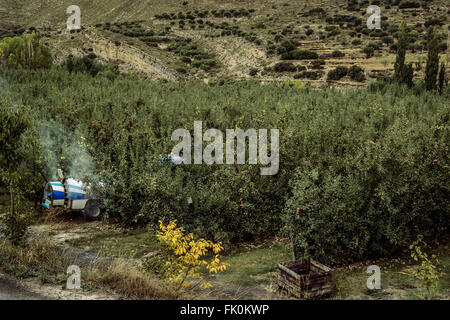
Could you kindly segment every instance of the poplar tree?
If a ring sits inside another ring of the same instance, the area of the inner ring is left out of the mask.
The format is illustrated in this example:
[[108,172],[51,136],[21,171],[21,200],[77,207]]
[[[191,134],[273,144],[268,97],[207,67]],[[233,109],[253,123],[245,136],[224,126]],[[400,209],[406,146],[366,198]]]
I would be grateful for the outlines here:
[[52,58],[50,50],[39,42],[39,37],[35,34],[22,34],[24,35],[13,37],[6,37],[0,41],[0,64],[15,68],[35,69],[44,68],[50,68],[52,65]]

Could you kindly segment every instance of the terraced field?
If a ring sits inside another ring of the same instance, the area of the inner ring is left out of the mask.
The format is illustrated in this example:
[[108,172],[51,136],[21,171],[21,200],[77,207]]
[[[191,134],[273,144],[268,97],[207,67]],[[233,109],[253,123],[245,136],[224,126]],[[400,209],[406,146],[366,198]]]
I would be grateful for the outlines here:
[[[117,63],[124,72],[133,71],[155,79],[180,80],[192,77],[199,78],[246,78],[251,77],[267,81],[285,79],[295,79],[320,85],[327,83],[327,73],[338,66],[361,66],[364,76],[356,80],[344,77],[335,84],[361,86],[381,74],[386,75],[392,72],[396,49],[395,45],[398,28],[401,22],[405,21],[410,29],[413,41],[406,60],[413,63],[416,77],[423,77],[426,52],[424,37],[427,25],[437,25],[444,41],[441,60],[447,59],[449,25],[448,18],[449,8],[446,0],[383,0],[379,1],[357,0],[284,1],[276,0],[248,1],[202,1],[198,0],[178,1],[137,1],[101,0],[97,1],[81,0],[76,3],[81,9],[82,19],[82,30],[70,33],[66,27],[67,15],[66,10],[74,1],[62,0],[51,0],[47,1],[25,0],[18,1],[4,0],[0,2],[0,37],[20,33],[25,30],[38,31],[43,35],[42,41],[51,47],[56,62],[62,62],[69,54],[82,56],[93,52],[100,61]],[[366,24],[368,18],[367,7],[372,4],[381,7],[381,29],[370,30]],[[308,56],[308,52],[315,52],[316,56]]]

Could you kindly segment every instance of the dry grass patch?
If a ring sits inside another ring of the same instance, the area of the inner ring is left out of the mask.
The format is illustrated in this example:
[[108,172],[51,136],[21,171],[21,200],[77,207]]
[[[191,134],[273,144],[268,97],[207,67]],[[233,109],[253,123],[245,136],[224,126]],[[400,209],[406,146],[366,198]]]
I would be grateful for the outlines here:
[[54,246],[52,241],[48,238],[43,237],[33,239],[24,247],[19,247],[12,245],[9,241],[3,240],[0,241],[0,266],[11,268],[14,266],[26,268],[32,273],[38,271],[42,271],[55,274],[65,272],[65,268],[72,262],[69,253],[57,251]]
[[[4,240],[0,240],[0,268],[7,273],[11,274],[18,278],[27,278],[38,277],[44,283],[65,283],[68,276],[66,272],[69,265],[81,265],[76,259],[70,250],[63,250],[56,248],[53,241],[47,237],[40,237],[32,240],[24,247],[13,246],[9,241]],[[97,287],[114,291],[116,293],[128,297],[142,299],[177,299],[181,297],[181,293],[176,291],[170,284],[156,278],[140,270],[139,266],[135,263],[122,259],[117,259],[110,264],[90,265],[82,268],[82,281],[89,287]]]
[[113,290],[117,293],[124,295],[131,298],[146,299],[177,299],[181,298],[181,293],[168,283],[158,279],[142,271],[135,263],[122,259],[116,259],[111,265],[98,268],[91,268],[86,275],[86,280],[93,283]]

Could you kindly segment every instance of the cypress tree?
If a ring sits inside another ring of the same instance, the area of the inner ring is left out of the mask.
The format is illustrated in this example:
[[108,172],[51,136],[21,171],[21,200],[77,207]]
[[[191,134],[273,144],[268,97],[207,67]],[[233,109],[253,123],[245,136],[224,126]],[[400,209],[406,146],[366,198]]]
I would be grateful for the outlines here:
[[407,40],[408,35],[406,26],[405,22],[402,22],[400,29],[399,36],[397,44],[397,51],[396,60],[394,66],[395,71],[394,76],[394,77],[397,81],[401,81],[402,73],[404,66],[406,51],[408,43],[408,38]]
[[440,42],[436,31],[434,27],[430,26],[427,31],[426,39],[427,38],[428,53],[426,66],[425,75],[426,90],[433,90],[437,88],[436,81],[437,83],[437,77],[439,69],[439,58]]
[[408,85],[408,87],[412,87],[414,85],[413,80],[414,72],[413,68],[412,63],[408,63],[410,64],[404,66],[403,76],[402,83],[404,83]]
[[397,82],[406,84],[411,87],[413,84],[413,70],[412,65],[406,65],[405,63],[406,51],[408,47],[410,39],[409,38],[409,34],[406,23],[402,22],[400,29],[398,42],[397,43],[397,51],[396,60],[394,66],[394,78]]
[[441,63],[441,66],[439,74],[439,81],[438,79],[439,85],[439,94],[442,95],[444,86],[445,78],[445,67],[444,63]]

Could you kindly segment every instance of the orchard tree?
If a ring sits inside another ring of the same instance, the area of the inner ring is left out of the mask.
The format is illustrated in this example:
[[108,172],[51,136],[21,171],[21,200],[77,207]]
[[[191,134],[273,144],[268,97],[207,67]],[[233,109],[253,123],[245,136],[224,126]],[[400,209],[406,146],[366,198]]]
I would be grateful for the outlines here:
[[25,152],[23,146],[25,132],[30,128],[31,124],[28,118],[21,113],[20,107],[16,106],[12,106],[6,97],[5,97],[0,100],[0,122],[2,129],[0,132],[0,148],[2,152],[0,155],[0,168],[1,172],[17,169],[25,158]]
[[2,216],[2,221],[6,227],[4,231],[7,237],[15,244],[23,244],[25,233],[27,226],[28,216],[25,205],[26,204],[25,197],[35,196],[36,176],[39,155],[37,151],[38,143],[33,132],[32,122],[25,107],[14,105],[8,100],[7,96],[3,96],[0,100],[0,125],[2,129],[0,132],[0,165],[0,182],[9,189],[11,202],[10,209]]

